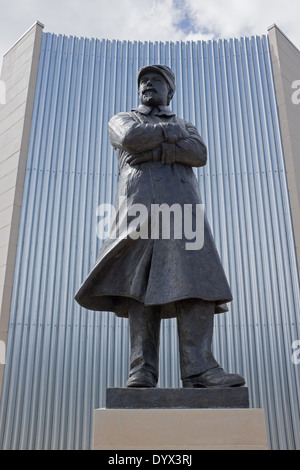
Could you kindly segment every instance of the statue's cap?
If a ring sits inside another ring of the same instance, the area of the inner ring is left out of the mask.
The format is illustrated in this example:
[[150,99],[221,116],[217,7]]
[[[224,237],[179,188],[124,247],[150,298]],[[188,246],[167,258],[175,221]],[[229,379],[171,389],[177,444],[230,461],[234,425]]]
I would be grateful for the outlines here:
[[174,94],[176,86],[175,85],[175,76],[173,72],[168,66],[164,65],[156,64],[152,64],[154,65],[148,65],[141,68],[138,73],[138,86],[142,76],[146,73],[148,73],[153,72],[158,73],[163,76],[168,83],[173,93],[171,94]]

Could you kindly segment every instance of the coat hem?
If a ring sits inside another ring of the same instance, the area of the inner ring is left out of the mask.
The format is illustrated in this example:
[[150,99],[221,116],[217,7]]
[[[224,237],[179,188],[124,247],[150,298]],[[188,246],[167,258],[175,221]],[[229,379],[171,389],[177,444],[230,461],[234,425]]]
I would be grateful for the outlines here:
[[174,305],[176,303],[185,300],[201,300],[209,302],[215,302],[215,313],[217,314],[224,313],[228,311],[227,303],[232,301],[232,298],[219,299],[205,298],[198,296],[190,296],[175,298],[166,302],[145,303],[142,299],[131,295],[109,294],[104,294],[97,296],[75,297],[75,300],[83,307],[89,310],[98,311],[100,312],[105,311],[113,312],[117,316],[127,318],[128,316],[128,303],[131,299],[141,303],[146,307],[162,307],[162,318],[171,318],[176,317]]

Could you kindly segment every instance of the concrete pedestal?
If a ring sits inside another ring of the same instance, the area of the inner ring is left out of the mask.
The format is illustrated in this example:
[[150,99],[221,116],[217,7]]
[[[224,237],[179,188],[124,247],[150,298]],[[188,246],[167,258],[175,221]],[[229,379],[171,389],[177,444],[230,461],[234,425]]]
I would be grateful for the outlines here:
[[125,409],[99,409],[95,411],[94,432],[94,450],[211,450],[268,450],[264,411],[260,409],[147,409],[143,410]]
[[[151,399],[151,390],[139,389],[139,393],[117,390],[109,393],[108,408],[95,410],[94,419],[94,450],[267,450],[268,446],[264,410],[260,409],[249,409],[245,391],[240,390],[239,397],[236,391],[223,391],[225,397],[221,398],[222,390],[215,392],[215,405],[210,397],[209,407],[205,408],[201,405],[207,400],[206,393],[199,389],[199,397],[195,397],[195,392],[182,390],[175,393],[171,402],[166,399],[170,394],[170,389],[153,390]],[[161,407],[157,406],[157,397],[161,397],[161,403],[168,406]],[[145,396],[149,398],[150,406],[146,406]],[[136,396],[138,406],[134,407],[134,400]],[[231,406],[233,397],[237,407]],[[145,409],[140,407],[144,399]],[[119,408],[115,407],[119,399]],[[185,400],[183,394],[187,394]]]

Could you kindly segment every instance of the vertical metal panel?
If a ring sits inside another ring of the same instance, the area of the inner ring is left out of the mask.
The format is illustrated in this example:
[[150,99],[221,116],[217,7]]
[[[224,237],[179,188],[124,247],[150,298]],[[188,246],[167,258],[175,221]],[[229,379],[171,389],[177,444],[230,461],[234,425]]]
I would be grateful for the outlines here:
[[[148,63],[159,62],[171,66],[177,76],[177,90],[172,105],[175,112],[196,125],[208,145],[209,159],[207,166],[195,171],[219,252],[235,297],[228,314],[217,316],[213,346],[217,357],[226,369],[244,374],[249,388],[251,406],[266,408],[270,444],[273,449],[298,449],[300,445],[299,402],[299,367],[292,363],[292,342],[299,338],[299,287],[293,235],[268,41],[266,36],[203,42],[125,42],[58,36],[48,33],[43,36],[22,210],[11,314],[7,359],[0,412],[1,421],[0,440],[2,449],[87,449],[91,447],[93,409],[105,406],[106,386],[123,386],[128,374],[128,325],[125,319],[116,318],[112,313],[97,313],[82,309],[73,300],[74,293],[92,266],[102,242],[97,236],[97,205],[113,202],[118,178],[117,162],[108,140],[107,121],[116,112],[129,109],[138,103],[136,80],[138,68]],[[163,322],[159,386],[180,386],[176,323],[175,319]]]

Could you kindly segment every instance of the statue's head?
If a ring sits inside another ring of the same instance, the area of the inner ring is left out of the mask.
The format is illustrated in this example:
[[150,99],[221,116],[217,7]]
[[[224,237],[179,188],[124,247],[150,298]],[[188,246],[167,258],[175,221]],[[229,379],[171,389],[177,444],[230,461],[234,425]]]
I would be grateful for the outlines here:
[[139,96],[142,104],[151,106],[168,105],[173,97],[175,90],[175,76],[172,70],[167,65],[148,65],[140,69],[138,73],[138,80]]

